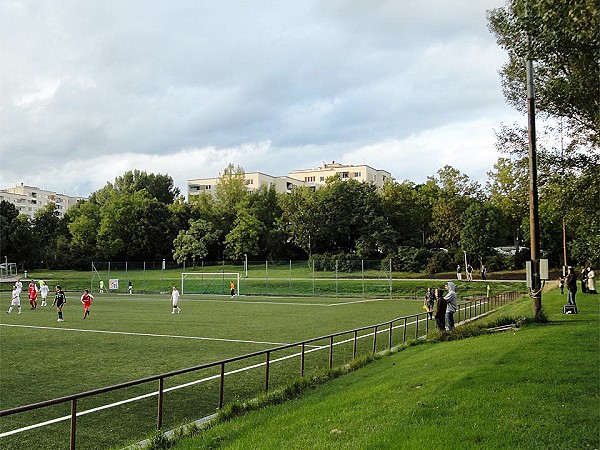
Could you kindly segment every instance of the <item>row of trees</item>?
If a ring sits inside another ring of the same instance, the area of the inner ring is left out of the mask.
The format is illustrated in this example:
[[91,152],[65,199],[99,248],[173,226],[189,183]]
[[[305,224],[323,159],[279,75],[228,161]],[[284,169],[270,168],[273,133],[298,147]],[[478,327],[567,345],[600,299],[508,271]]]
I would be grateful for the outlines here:
[[[274,260],[303,259],[317,255],[347,259],[392,259],[397,269],[422,270],[428,266],[434,271],[451,269],[466,253],[472,263],[490,259],[494,246],[519,245],[528,240],[527,171],[523,159],[500,158],[484,188],[448,165],[421,185],[410,181],[387,182],[381,190],[370,184],[333,178],[321,189],[298,188],[287,194],[279,194],[271,187],[249,192],[246,188],[243,169],[230,165],[223,171],[213,196],[203,194],[184,201],[169,176],[130,171],[77,204],[61,219],[53,204],[37,212],[32,221],[20,214],[10,202],[0,203],[2,231],[1,250],[3,255],[23,268],[89,268],[90,261],[158,261],[164,259],[196,264],[203,260]],[[588,192],[600,192],[600,167],[597,163],[569,175],[548,173],[543,176],[540,206],[542,247],[553,264],[562,264],[562,219],[566,221],[569,253],[574,262],[600,259],[599,213]],[[501,262],[496,257],[494,269],[502,269],[501,265],[519,265],[519,259]],[[449,250],[429,253],[429,248]]]

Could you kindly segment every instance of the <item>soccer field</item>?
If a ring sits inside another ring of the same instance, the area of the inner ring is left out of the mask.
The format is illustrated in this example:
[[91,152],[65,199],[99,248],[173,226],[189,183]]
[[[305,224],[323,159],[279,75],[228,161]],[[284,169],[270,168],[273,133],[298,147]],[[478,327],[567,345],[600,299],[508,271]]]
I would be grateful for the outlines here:
[[[421,300],[379,299],[244,297],[183,295],[180,300],[181,314],[172,314],[168,295],[96,294],[89,318],[83,319],[83,309],[78,296],[71,294],[63,311],[65,321],[58,324],[56,311],[50,306],[31,311],[26,300],[22,300],[23,314],[2,314],[0,328],[0,406],[2,410],[246,354],[329,334],[384,322],[402,316],[423,312]],[[77,448],[106,448],[141,438],[154,429],[156,421],[156,395],[143,399],[77,417]],[[165,428],[214,413],[218,405],[219,379],[175,389],[183,385],[218,374],[218,369],[207,370],[166,379],[165,389],[174,388],[165,394],[163,423]],[[68,448],[68,420],[0,438],[0,448]],[[225,401],[250,398],[264,390],[264,366],[226,376]],[[70,414],[69,405],[65,404],[3,418],[0,427],[1,433]],[[78,412],[157,391],[156,383],[150,383],[80,400],[78,404]],[[275,388],[300,376],[299,358],[290,358],[272,365],[269,382]],[[327,368],[329,354],[327,348],[307,355],[306,374]],[[348,361],[352,358],[352,343],[335,349],[335,366]],[[229,364],[228,371],[264,362],[262,357]],[[361,339],[362,355],[372,346],[372,339]],[[8,306],[8,295],[0,295],[0,305],[4,311]],[[380,338],[379,350],[387,347],[387,338]],[[290,355],[298,351],[290,349],[276,356]],[[328,344],[328,340],[314,344],[313,349]],[[395,335],[395,345],[402,337],[402,330]]]

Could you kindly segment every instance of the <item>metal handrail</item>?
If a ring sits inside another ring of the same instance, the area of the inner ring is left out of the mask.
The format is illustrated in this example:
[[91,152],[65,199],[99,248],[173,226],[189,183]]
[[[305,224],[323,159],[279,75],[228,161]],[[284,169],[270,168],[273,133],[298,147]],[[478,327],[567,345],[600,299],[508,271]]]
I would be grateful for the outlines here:
[[[358,332],[373,329],[373,339],[372,352],[376,353],[377,339],[377,334],[386,331],[384,327],[389,326],[389,332],[388,347],[392,349],[392,332],[394,323],[402,321],[403,333],[402,343],[406,342],[407,321],[415,318],[415,339],[418,339],[420,317],[425,316],[426,328],[426,334],[429,329],[427,316],[428,312],[399,317],[392,320],[317,337],[225,359],[215,362],[207,363],[134,380],[53,399],[0,411],[0,417],[4,417],[41,408],[63,403],[71,402],[70,450],[75,450],[77,400],[138,385],[155,381],[159,381],[157,416],[157,429],[162,429],[164,379],[171,377],[220,366],[219,408],[223,407],[225,377],[225,365],[250,358],[265,355],[265,392],[269,391],[269,376],[270,362],[272,353],[295,347],[301,347],[301,376],[304,376],[305,364],[305,345],[318,341],[329,340],[329,351],[328,360],[330,369],[333,365],[333,356],[334,338],[353,333],[353,357],[356,359]],[[504,304],[515,300],[519,295],[516,291],[487,297],[478,298],[457,304],[458,319],[459,323],[461,310],[471,318],[473,307],[477,316],[477,307],[479,303],[479,314],[483,314],[483,308],[491,309],[493,305]]]

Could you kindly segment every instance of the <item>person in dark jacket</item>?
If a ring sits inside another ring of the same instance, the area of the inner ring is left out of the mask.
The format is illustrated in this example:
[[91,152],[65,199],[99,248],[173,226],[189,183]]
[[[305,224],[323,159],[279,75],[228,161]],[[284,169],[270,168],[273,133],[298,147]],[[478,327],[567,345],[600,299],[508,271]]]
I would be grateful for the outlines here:
[[444,290],[442,289],[435,289],[435,295],[437,303],[436,304],[436,310],[435,314],[436,328],[440,331],[445,331],[446,306],[446,301],[443,294]]
[[575,298],[577,290],[577,277],[572,267],[568,267],[568,272],[566,278],[566,284],[568,293],[567,296],[568,304],[571,305],[576,306]]

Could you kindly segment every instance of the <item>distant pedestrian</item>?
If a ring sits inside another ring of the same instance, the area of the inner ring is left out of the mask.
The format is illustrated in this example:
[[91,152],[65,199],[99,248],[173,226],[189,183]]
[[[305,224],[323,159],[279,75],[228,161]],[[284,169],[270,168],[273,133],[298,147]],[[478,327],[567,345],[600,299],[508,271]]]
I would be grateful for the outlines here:
[[481,269],[481,277],[484,282],[487,278],[487,268],[486,266],[482,264]]
[[19,291],[17,286],[15,284],[12,289],[11,299],[11,303],[8,310],[7,309],[6,314],[11,314],[12,311],[14,307],[18,307],[18,314],[22,313],[20,302],[20,291]]
[[427,291],[425,295],[424,304],[424,308],[427,312],[428,313],[429,321],[433,319],[434,308],[435,302],[435,293],[434,293],[432,288],[427,288]]
[[587,272],[587,283],[588,293],[593,294],[597,294],[596,290],[595,279],[595,273],[592,267],[588,265]]
[[132,294],[133,288],[131,280],[128,280],[128,293],[131,294]]
[[66,296],[60,285],[57,285],[55,289],[55,298],[53,302],[53,306],[55,306],[57,310],[58,317],[57,322],[64,322],[62,310],[67,301]]
[[447,305],[443,295],[443,289],[435,289],[434,295],[435,295],[437,303],[436,304],[435,319],[437,331],[438,330],[444,333],[445,329],[445,325],[446,311]]
[[84,307],[84,312],[83,319],[87,319],[86,318],[90,313],[90,306],[94,299],[93,295],[89,293],[90,292],[86,289],[85,288],[82,295],[80,300]]
[[456,272],[457,280],[462,280],[462,271],[460,264],[457,266]]
[[467,281],[473,281],[473,269],[472,265],[468,264],[466,268],[467,277]]
[[448,331],[454,330],[454,314],[457,308],[457,302],[456,285],[452,282],[446,282],[445,289],[449,292],[443,297],[447,304],[446,309],[446,319]]
[[563,295],[564,293],[564,288],[565,280],[563,276],[561,275],[559,275],[558,281],[558,285],[560,290],[560,294]]
[[577,277],[572,267],[569,267],[566,279],[566,283],[568,294],[567,298],[569,306],[570,305],[576,306],[576,301],[575,299],[577,291]]
[[104,293],[104,284],[103,280],[100,280],[99,283],[99,293]]
[[181,312],[181,310],[178,306],[179,296],[180,295],[178,290],[176,286],[172,286],[172,292],[170,300],[171,300],[172,304],[172,314],[177,314]]
[[235,285],[232,280],[231,282],[230,280],[230,293],[232,298],[234,297],[235,293]]
[[41,280],[40,279],[39,286],[39,290],[41,298],[41,304],[42,308],[47,306],[47,298],[49,291],[49,290],[48,286],[45,281]]
[[581,289],[582,293],[586,293],[587,291],[587,277],[588,275],[585,266],[582,266],[580,275],[581,283]]

